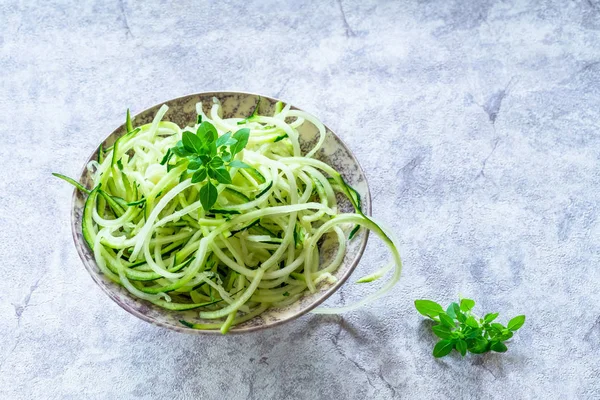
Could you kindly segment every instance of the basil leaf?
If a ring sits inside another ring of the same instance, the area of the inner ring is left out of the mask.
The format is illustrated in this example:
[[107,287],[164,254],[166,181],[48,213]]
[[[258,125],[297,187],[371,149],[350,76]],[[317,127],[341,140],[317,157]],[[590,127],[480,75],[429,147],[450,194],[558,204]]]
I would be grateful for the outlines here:
[[199,169],[193,174],[192,179],[192,183],[196,183],[201,182],[205,180],[207,176],[207,173],[206,168],[202,167]]
[[464,312],[470,311],[473,307],[474,307],[475,303],[473,300],[469,299],[461,299],[460,304],[460,309]]
[[472,316],[468,316],[470,317],[466,318],[465,323],[469,326],[475,328],[479,328],[479,324],[475,318]]
[[468,348],[469,352],[473,353],[474,354],[480,354],[485,352],[488,351],[489,341],[484,338],[481,337],[477,338],[473,341],[468,341],[469,345]]
[[492,327],[500,332],[504,329],[506,328],[501,324],[499,323],[492,323],[491,325]]
[[223,151],[221,155],[221,159],[225,162],[229,162],[230,161],[232,157],[230,153],[227,151]]
[[182,135],[182,142],[185,149],[186,150],[191,153],[197,153],[199,154],[203,152],[203,144],[201,140],[195,135],[191,132],[185,130]]
[[505,341],[511,338],[512,338],[513,334],[510,330],[506,329],[498,336],[496,338],[501,341]]
[[213,170],[216,176],[217,181],[224,184],[228,184],[232,183],[232,181],[229,173],[225,168],[221,167]]
[[456,306],[458,309],[458,304],[453,302],[453,303],[450,304],[446,310],[446,314],[451,317],[451,318],[456,319],[456,315],[454,306]]
[[205,185],[201,187],[199,195],[200,195],[200,200],[202,205],[205,210],[210,210],[215,203],[218,195],[216,187],[209,181]]
[[460,339],[456,341],[454,347],[455,345],[456,350],[464,357],[466,355],[467,349],[467,345],[466,341]]
[[216,157],[212,159],[211,160],[209,163],[210,166],[214,168],[218,168],[224,165],[223,159]]
[[186,157],[194,153],[187,150],[186,150],[181,140],[176,145],[176,146],[172,148],[172,152],[179,157]]
[[480,329],[472,329],[467,332],[465,332],[465,337],[468,338],[476,338],[482,335],[482,330]]
[[213,157],[215,157],[217,154],[217,149],[216,142],[211,142],[208,147],[210,156]]
[[445,339],[440,341],[434,346],[433,353],[434,357],[439,358],[448,355],[452,350],[454,346],[453,341],[451,340]]
[[441,305],[437,303],[430,300],[415,300],[414,303],[416,308],[419,313],[425,316],[432,318],[437,316],[444,311]]
[[515,317],[509,321],[508,325],[507,323],[507,328],[512,331],[515,331],[522,327],[525,321],[525,317],[524,315],[520,315],[516,317]]
[[485,315],[484,320],[487,323],[489,323],[496,319],[498,317],[499,313],[490,313]]
[[228,132],[223,135],[219,137],[216,141],[216,146],[219,147],[224,146],[230,138],[232,134],[231,132]]
[[437,336],[442,339],[448,339],[453,337],[452,333],[449,329],[448,327],[440,325],[436,325],[432,327],[432,329],[433,333]]
[[189,162],[187,169],[190,170],[196,170],[200,168],[203,164],[202,160],[198,157],[196,157]]
[[505,352],[507,351],[507,347],[504,343],[497,341],[495,341],[491,343],[490,349],[496,352]]
[[446,313],[442,312],[439,315],[440,322],[444,325],[450,328],[455,328],[455,324],[453,319],[449,317]]
[[217,140],[218,134],[216,128],[210,123],[204,120],[199,126],[196,133],[197,136],[204,145],[209,145]]
[[216,174],[213,168],[209,166],[207,168],[208,176],[212,179],[216,179]]
[[249,128],[242,128],[236,132],[232,137],[238,141],[236,143],[230,146],[230,150],[232,154],[232,156],[242,151],[248,143],[250,130]]

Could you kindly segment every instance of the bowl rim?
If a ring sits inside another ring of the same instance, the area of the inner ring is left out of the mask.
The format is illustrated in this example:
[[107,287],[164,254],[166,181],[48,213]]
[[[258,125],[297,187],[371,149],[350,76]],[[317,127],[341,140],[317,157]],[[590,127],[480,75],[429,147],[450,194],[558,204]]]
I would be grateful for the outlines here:
[[[92,250],[78,238],[76,207],[78,195],[78,189],[74,187],[71,204],[71,228],[73,240],[78,254],[86,270],[92,279],[108,296],[113,301],[126,311],[144,321],[163,328],[183,333],[205,335],[216,335],[223,336],[219,329],[209,330],[194,329],[183,325],[180,327],[165,323],[148,316],[144,313],[123,303],[107,285],[99,278],[95,261],[89,260],[83,252],[86,251],[93,255]],[[238,334],[254,332],[278,326],[298,318],[308,313],[324,302],[338,290],[349,278],[355,270],[363,255],[367,245],[369,236],[369,229],[364,229],[364,235],[357,254],[344,274],[331,286],[322,292],[322,296],[307,306],[282,318],[272,322],[240,329],[232,327],[227,334]],[[216,91],[197,92],[162,101],[132,115],[132,119],[141,114],[146,113],[156,107],[194,96],[206,96],[239,95],[237,94],[256,96],[274,101],[281,101],[286,104],[290,103],[277,98],[251,92],[232,90]],[[341,138],[324,123],[325,129],[330,132],[347,152],[357,167],[360,174],[364,178],[366,189],[367,207],[363,211],[367,216],[371,216],[372,208],[370,189],[366,174],[355,155]],[[88,158],[78,176],[80,182],[87,172],[87,166],[97,153],[95,149]],[[121,124],[100,142],[103,143],[123,129],[124,124]],[[292,105],[292,108],[302,111],[302,109]],[[145,302],[141,298],[135,300]]]

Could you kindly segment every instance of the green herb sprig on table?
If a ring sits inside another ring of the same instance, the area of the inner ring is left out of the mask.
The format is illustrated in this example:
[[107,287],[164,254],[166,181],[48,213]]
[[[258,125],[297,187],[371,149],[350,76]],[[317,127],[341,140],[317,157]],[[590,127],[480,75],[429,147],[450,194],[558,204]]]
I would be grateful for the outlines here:
[[435,346],[433,350],[434,357],[439,358],[447,355],[455,348],[462,356],[466,355],[467,351],[477,355],[488,351],[507,352],[507,346],[503,343],[513,336],[513,332],[518,330],[525,323],[525,315],[520,315],[510,320],[506,327],[499,323],[493,322],[498,317],[499,313],[490,313],[480,318],[470,312],[476,303],[470,299],[461,299],[459,304],[454,302],[449,305],[445,311],[440,304],[430,300],[415,300],[415,307],[419,313],[437,322],[432,328],[433,333],[441,339]]
[[[203,207],[207,212],[215,203],[218,196],[217,187],[219,183],[226,184],[232,184],[229,168],[251,168],[247,164],[234,158],[247,146],[250,129],[244,128],[237,131],[233,134],[228,132],[219,137],[216,128],[210,123],[206,121],[202,122],[199,115],[198,120],[199,124],[195,134],[187,129],[183,131],[181,140],[175,146],[168,150],[161,162],[162,165],[167,164],[168,170],[187,162],[187,170],[183,172],[181,178],[183,179],[190,175],[193,183],[203,183],[199,191],[200,201]],[[174,164],[168,164],[173,155],[177,156],[180,160]]]

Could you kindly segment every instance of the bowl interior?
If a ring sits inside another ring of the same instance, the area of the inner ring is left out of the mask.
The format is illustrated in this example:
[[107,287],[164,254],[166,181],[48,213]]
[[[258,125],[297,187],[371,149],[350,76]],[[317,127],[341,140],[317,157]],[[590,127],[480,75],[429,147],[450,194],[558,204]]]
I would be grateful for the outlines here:
[[[133,296],[123,287],[111,281],[99,271],[91,251],[87,246],[82,234],[81,223],[85,196],[75,189],[73,197],[72,226],[74,240],[78,252],[86,268],[96,283],[118,304],[127,311],[148,322],[182,332],[197,333],[219,333],[219,331],[200,331],[189,328],[181,324],[178,320],[198,321],[198,311],[193,310],[178,312],[166,310]],[[333,284],[321,283],[316,293],[306,293],[296,302],[284,308],[274,308],[253,319],[232,328],[230,333],[251,331],[278,324],[297,317],[311,310],[321,303],[340,287],[356,267],[367,243],[368,231],[363,229],[348,243],[346,255],[342,264],[335,273],[338,282]],[[254,94],[235,92],[209,92],[190,95],[163,102],[170,107],[163,120],[172,121],[182,127],[192,124],[196,118],[196,104],[201,101],[204,111],[208,116],[215,97],[221,102],[224,118],[250,116],[260,97]],[[364,212],[370,214],[371,202],[367,181],[359,164],[345,144],[331,131],[327,127],[327,136],[323,148],[314,156],[337,169],[348,183],[358,191],[362,199]],[[299,131],[303,152],[312,147],[318,138],[318,130],[308,122],[300,127]],[[151,122],[162,103],[135,115],[133,120],[134,126]],[[272,115],[277,99],[261,96],[259,106],[261,115]],[[322,260],[331,257],[337,247],[335,241],[325,241],[320,248]],[[104,147],[112,145],[116,139],[124,134],[124,126],[120,126],[103,141]],[[84,167],[79,181],[91,188],[91,177],[88,169]],[[341,211],[353,211],[349,201],[338,195],[338,200]],[[96,158],[95,150],[86,163]]]

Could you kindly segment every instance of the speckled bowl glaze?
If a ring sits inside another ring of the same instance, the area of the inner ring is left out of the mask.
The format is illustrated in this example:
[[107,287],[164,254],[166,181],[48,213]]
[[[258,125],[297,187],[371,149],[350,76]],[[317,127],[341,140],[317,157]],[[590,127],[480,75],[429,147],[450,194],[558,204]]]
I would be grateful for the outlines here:
[[[77,250],[87,270],[93,279],[111,299],[128,312],[150,323],[180,332],[202,334],[220,334],[219,330],[195,330],[182,325],[179,320],[186,320],[192,322],[200,322],[197,311],[192,310],[180,312],[166,310],[133,296],[123,287],[114,283],[101,273],[82,235],[82,214],[86,196],[75,189],[73,196],[72,219],[72,233]],[[369,232],[363,229],[348,245],[346,255],[342,264],[335,273],[337,280],[335,284],[321,284],[316,293],[306,293],[297,302],[284,308],[276,308],[270,309],[253,319],[232,328],[231,333],[249,332],[275,326],[298,317],[312,310],[334,293],[349,277],[357,265],[365,249]],[[224,118],[249,116],[257,103],[259,95],[240,92],[208,92],[189,95],[166,101],[142,111],[133,118],[134,126],[151,122],[161,104],[166,104],[170,107],[164,119],[184,127],[196,121],[196,103],[202,102],[204,110],[207,115],[215,97],[222,103]],[[371,214],[371,201],[367,181],[363,171],[355,157],[337,135],[327,128],[327,137],[323,147],[315,157],[333,166],[341,173],[345,180],[359,192],[362,198],[364,213]],[[317,131],[310,123],[305,123],[299,130],[303,151],[311,147],[317,141]],[[278,99],[260,95],[260,114],[271,115]],[[116,139],[124,134],[124,126],[120,126],[109,135],[103,142],[104,147],[112,145]],[[91,176],[85,165],[79,181],[91,188]],[[341,211],[353,211],[346,199],[338,196]],[[331,249],[320,247],[322,258],[328,258],[335,250],[333,244]],[[86,163],[96,158],[95,150]]]

